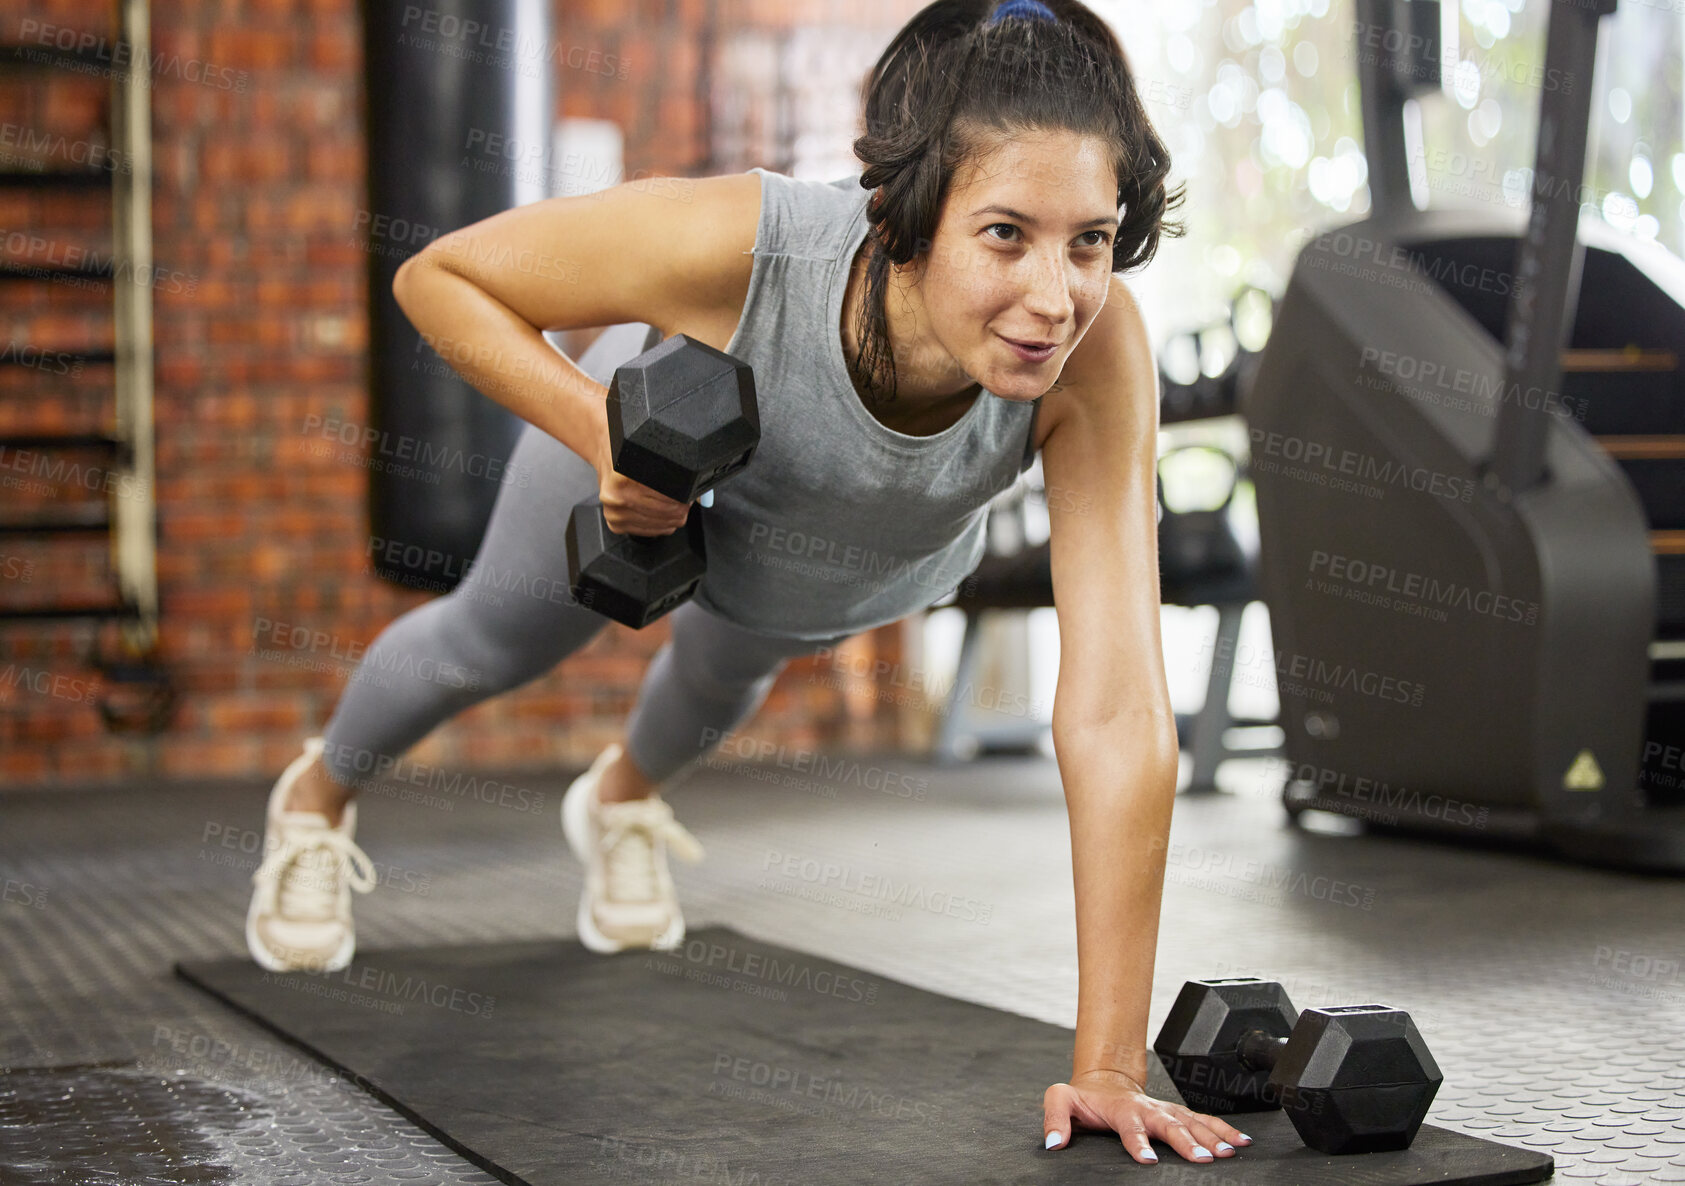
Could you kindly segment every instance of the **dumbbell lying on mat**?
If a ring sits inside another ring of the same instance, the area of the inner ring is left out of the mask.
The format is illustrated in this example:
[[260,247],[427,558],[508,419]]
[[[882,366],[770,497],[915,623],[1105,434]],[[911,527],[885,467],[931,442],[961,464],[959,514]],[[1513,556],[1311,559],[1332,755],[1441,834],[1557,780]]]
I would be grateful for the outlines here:
[[[614,470],[676,501],[689,503],[747,465],[759,441],[760,429],[752,369],[744,362],[683,334],[676,334],[618,368],[611,381],[606,409]],[[610,531],[599,499],[591,498],[574,507],[566,532],[568,571],[574,597],[599,613],[638,629],[691,598],[706,571],[706,552],[700,510],[693,504],[683,527],[667,536],[640,537]]]
[[1375,1004],[1307,1009],[1297,1014],[1280,984],[1250,977],[1188,981],[1181,990],[1153,1047],[1189,1106],[1208,1113],[1229,1113],[1283,1108],[1305,1144],[1328,1155],[1404,1149],[1411,1144],[1442,1081],[1442,1075],[1407,1012]]

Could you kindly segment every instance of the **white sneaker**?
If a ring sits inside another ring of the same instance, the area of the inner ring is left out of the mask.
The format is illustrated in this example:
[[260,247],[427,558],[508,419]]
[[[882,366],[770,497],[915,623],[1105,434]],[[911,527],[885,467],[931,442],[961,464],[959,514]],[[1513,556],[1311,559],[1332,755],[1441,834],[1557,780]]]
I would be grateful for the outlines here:
[[247,946],[255,961],[268,971],[340,971],[350,962],[356,945],[350,907],[351,891],[366,893],[377,884],[373,863],[353,841],[356,822],[356,802],[346,803],[339,825],[330,827],[326,814],[282,809],[291,787],[324,751],[324,737],[308,738],[304,752],[284,770],[268,798],[263,861],[251,877],[255,886],[246,923]]
[[561,818],[568,844],[585,869],[584,885],[577,914],[577,928],[581,942],[593,952],[610,953],[634,946],[669,951],[684,941],[685,925],[666,860],[667,847],[687,862],[701,861],[704,852],[698,841],[673,816],[671,807],[654,792],[647,798],[604,804],[596,796],[604,770],[618,758],[622,747],[617,743],[610,745],[584,774],[575,779],[561,800]]

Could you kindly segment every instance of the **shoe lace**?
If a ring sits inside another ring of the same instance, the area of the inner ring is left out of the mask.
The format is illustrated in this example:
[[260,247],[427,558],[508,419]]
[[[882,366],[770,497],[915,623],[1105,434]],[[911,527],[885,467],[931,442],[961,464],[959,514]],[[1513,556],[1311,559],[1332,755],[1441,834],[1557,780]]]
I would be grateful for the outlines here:
[[322,824],[288,823],[281,826],[281,840],[253,873],[253,882],[272,888],[274,905],[281,917],[298,920],[324,920],[333,918],[337,907],[340,872],[344,872],[350,889],[367,894],[378,882],[372,860],[346,835]]
[[678,857],[692,863],[702,860],[703,850],[696,838],[674,818],[670,805],[659,799],[647,798],[603,805],[601,809],[602,825],[600,844],[604,857],[608,896],[619,901],[649,901],[658,897],[659,887],[656,863],[657,843],[663,843]]

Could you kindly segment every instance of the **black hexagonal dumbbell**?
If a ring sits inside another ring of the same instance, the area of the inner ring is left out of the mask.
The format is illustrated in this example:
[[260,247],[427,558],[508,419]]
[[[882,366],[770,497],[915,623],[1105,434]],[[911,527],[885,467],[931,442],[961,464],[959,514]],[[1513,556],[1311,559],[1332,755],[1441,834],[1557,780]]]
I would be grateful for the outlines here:
[[[674,335],[615,370],[606,406],[614,470],[677,501],[689,503],[747,465],[759,441],[760,429],[752,370],[747,363],[683,334]],[[693,504],[683,528],[667,536],[641,537],[611,532],[600,501],[594,497],[574,507],[566,532],[569,577],[576,600],[615,620],[639,629],[692,597],[706,570],[704,534],[699,508]]]
[[1281,985],[1253,977],[1188,981],[1181,990],[1153,1047],[1189,1106],[1207,1113],[1229,1113],[1284,1108],[1304,1143],[1322,1153],[1339,1154],[1404,1149],[1412,1143],[1443,1077],[1407,1012],[1376,1004],[1308,1009],[1297,1015]]

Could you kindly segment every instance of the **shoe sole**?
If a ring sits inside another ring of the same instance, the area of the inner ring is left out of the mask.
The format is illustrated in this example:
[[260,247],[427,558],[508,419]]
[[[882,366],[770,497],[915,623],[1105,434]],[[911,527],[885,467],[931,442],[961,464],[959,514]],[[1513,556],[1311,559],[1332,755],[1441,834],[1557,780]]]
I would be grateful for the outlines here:
[[656,950],[672,950],[682,943],[685,933],[685,924],[682,912],[675,901],[672,919],[667,928],[653,941],[646,943],[618,940],[604,934],[595,923],[590,907],[590,868],[588,803],[582,774],[563,796],[560,812],[564,835],[571,850],[581,865],[583,882],[576,917],[576,925],[580,941],[587,949],[600,954],[609,954],[633,948]]

